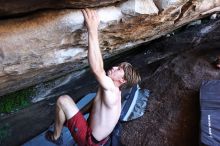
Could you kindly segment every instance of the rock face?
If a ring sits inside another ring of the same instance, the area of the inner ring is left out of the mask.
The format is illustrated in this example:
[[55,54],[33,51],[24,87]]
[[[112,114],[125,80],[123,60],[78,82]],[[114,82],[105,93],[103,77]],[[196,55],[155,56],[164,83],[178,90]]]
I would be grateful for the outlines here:
[[21,1],[11,0],[6,1],[4,0],[0,0],[1,4],[0,13],[0,17],[3,17],[17,15],[26,13],[38,10],[47,9],[55,9],[70,8],[74,8],[78,9],[88,7],[104,6],[113,4],[117,2],[119,2],[122,0],[103,0],[99,1],[93,0],[77,0],[79,1],[73,0],[48,0],[38,1],[20,0]]
[[[15,17],[6,19],[0,19],[0,96],[32,85],[58,77],[73,71],[79,70],[87,65],[87,32],[83,24],[83,16],[80,10],[74,9],[64,9],[67,8],[75,8],[79,5],[83,7],[99,5],[97,1],[93,1],[83,4],[84,1],[79,2],[65,1],[64,3],[59,2],[55,5],[49,5],[52,3],[48,0],[43,3],[28,2],[24,1],[15,2],[11,7],[10,1],[4,2],[5,7],[1,8],[0,16],[4,16],[14,14],[24,13],[40,9],[34,13],[28,13],[24,16]],[[106,1],[101,2],[100,6],[111,4],[112,6],[97,8],[101,21],[99,29],[100,47],[106,59],[130,48],[159,37],[193,20],[203,17],[210,13],[217,11],[220,1],[216,0],[211,1],[207,0],[176,0],[172,1],[164,0],[145,0],[131,0],[119,3],[115,0],[110,2]],[[40,10],[48,7],[58,9],[56,10]],[[27,3],[28,7],[23,4]]]

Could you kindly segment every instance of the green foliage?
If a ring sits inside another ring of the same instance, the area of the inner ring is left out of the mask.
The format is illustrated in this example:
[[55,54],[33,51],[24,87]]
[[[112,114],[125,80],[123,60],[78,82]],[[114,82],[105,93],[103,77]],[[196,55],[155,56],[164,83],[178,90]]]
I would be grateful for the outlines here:
[[34,95],[33,89],[31,88],[26,89],[22,90],[12,93],[11,94],[0,97],[0,113],[10,113],[12,111],[20,109],[26,107],[30,104],[30,97]]

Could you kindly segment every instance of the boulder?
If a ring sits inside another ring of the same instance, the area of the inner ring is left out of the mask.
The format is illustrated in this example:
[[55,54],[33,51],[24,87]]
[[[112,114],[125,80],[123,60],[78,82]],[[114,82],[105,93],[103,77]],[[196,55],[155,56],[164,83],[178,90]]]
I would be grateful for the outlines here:
[[77,0],[44,0],[38,1],[20,0],[21,1],[11,0],[6,1],[4,0],[0,0],[1,5],[0,10],[0,17],[5,18],[8,16],[16,16],[23,15],[27,13],[39,10],[48,9],[62,9],[67,8],[71,9],[73,8],[78,9],[88,7],[97,7],[97,6],[101,7],[114,4],[115,3],[122,1],[123,0],[100,0],[102,1],[94,0],[81,0],[75,1]]
[[[46,81],[53,79],[74,71],[80,70],[88,65],[87,60],[87,31],[84,25],[84,19],[80,9],[66,9],[69,7],[79,7],[69,0],[64,8],[58,5],[56,10],[40,10],[33,13],[28,13],[23,16],[0,19],[0,87],[0,96],[18,90]],[[219,10],[220,1],[216,0],[211,1],[207,0],[176,0],[172,1],[158,0],[130,0],[109,6],[96,8],[100,17],[101,21],[99,28],[99,40],[104,60],[117,54],[166,34],[192,21],[200,18]],[[81,6],[83,7],[90,6],[97,6],[97,1],[92,1]],[[31,12],[25,7],[23,12]],[[12,13],[13,9],[7,9]],[[107,1],[103,1],[102,4],[107,3]],[[13,5],[16,3],[23,3],[16,1]],[[111,1],[110,4],[117,1]],[[20,13],[18,10],[16,13]]]

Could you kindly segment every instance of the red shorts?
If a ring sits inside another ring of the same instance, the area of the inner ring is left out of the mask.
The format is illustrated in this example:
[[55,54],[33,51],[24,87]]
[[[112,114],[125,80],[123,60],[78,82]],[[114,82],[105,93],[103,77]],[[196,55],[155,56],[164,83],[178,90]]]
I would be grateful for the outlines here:
[[102,141],[98,141],[93,137],[91,128],[89,127],[87,122],[81,113],[82,112],[78,112],[78,113],[71,118],[72,119],[67,120],[66,125],[70,131],[74,139],[79,146],[98,146],[103,145],[107,142],[108,138],[103,139]]

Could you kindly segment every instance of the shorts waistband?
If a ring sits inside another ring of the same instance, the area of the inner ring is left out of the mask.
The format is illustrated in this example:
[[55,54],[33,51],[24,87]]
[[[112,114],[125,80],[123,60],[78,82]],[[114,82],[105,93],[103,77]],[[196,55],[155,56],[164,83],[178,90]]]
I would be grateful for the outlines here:
[[108,141],[109,137],[109,136],[100,141],[97,140],[93,135],[94,134],[91,134],[91,138],[92,142],[99,145],[103,145]]

